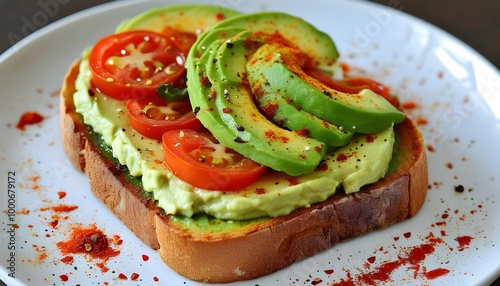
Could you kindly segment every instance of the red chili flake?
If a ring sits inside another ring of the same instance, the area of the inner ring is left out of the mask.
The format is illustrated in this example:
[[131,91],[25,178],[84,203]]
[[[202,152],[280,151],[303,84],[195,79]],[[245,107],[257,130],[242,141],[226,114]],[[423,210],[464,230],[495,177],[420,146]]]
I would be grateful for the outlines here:
[[440,79],[444,77],[444,73],[441,71],[439,71],[437,75],[438,78]]
[[372,256],[367,259],[368,261],[369,262],[373,264],[375,262],[376,258],[375,256]]
[[327,163],[325,162],[321,162],[315,169],[315,171],[327,171],[328,169],[329,168]]
[[265,132],[265,136],[268,138],[274,138],[275,136],[275,135],[274,131],[270,130],[266,130]]
[[409,102],[402,103],[401,107],[404,109],[414,109],[418,107],[420,107],[413,101],[407,101]]
[[468,248],[471,242],[474,238],[470,236],[460,236],[455,239],[459,244],[458,250],[461,251],[462,251]]
[[113,238],[113,240],[112,240],[115,245],[122,245],[123,241],[119,235],[114,235]]
[[58,193],[59,199],[61,199],[65,197],[66,196],[66,192],[62,191],[59,191]]
[[417,125],[424,125],[428,124],[428,120],[422,117],[418,117],[416,120]]
[[442,221],[434,223],[438,226],[442,226],[447,224],[446,223],[445,221]]
[[118,279],[125,280],[129,279],[128,278],[125,274],[121,273],[118,275]]
[[44,117],[38,113],[36,112],[25,112],[20,118],[16,126],[16,128],[21,129],[19,130],[25,131],[26,129],[26,125],[30,125],[38,123],[44,120]]
[[264,188],[257,188],[255,193],[261,195],[261,194],[265,194],[266,193],[266,189]]
[[207,76],[203,76],[200,80],[200,83],[204,85],[211,85],[211,83],[208,77]]
[[321,283],[322,282],[324,282],[319,278],[315,278],[311,283],[311,285],[317,285]]
[[397,236],[393,238],[395,240],[393,241],[398,241],[400,237],[398,236]]
[[106,235],[94,225],[92,225],[87,228],[75,227],[72,231],[68,240],[56,243],[63,254],[75,254],[79,253],[91,256],[93,258],[98,258],[106,260],[121,253],[119,250],[115,250],[110,247],[108,239]]
[[49,226],[53,227],[51,228],[56,228],[58,224],[59,221],[58,220],[54,220],[50,222],[49,221]]
[[449,216],[449,214],[445,213],[443,214],[442,214],[441,218],[444,219],[448,218]]
[[226,108],[228,107],[224,108],[223,107],[223,111],[222,109],[223,113],[229,114],[232,113],[232,109],[230,108]]
[[439,277],[443,276],[449,273],[450,271],[450,270],[443,268],[438,268],[430,271],[426,271],[424,274],[424,276],[428,279],[435,279]]
[[296,132],[299,136],[304,137],[309,137],[309,130],[306,128],[302,128],[296,131]]
[[293,178],[288,178],[287,181],[288,181],[290,186],[292,186],[300,184],[300,181],[298,179],[291,177]]
[[411,236],[411,232],[407,232],[403,234],[405,238],[410,238]]
[[327,269],[329,270],[324,270],[324,273],[328,275],[330,275],[334,273],[334,270],[332,269]]
[[133,281],[135,281],[139,278],[139,274],[135,273],[132,273],[130,279]]
[[74,260],[73,256],[65,256],[61,259],[61,263],[62,262],[66,264],[71,264],[75,261]]
[[366,142],[368,143],[372,143],[375,139],[375,137],[371,135],[367,135],[366,138]]
[[159,280],[159,278],[155,276],[154,278],[153,276],[153,280],[156,282],[160,281]]
[[68,275],[64,274],[63,274],[59,276],[61,280],[61,281],[65,282],[69,280],[69,279]]
[[431,152],[435,152],[435,150],[434,146],[430,145],[427,145],[427,150]]
[[276,104],[268,104],[261,107],[262,109],[263,114],[268,118],[273,118],[278,109],[278,105]]
[[446,236],[446,231],[444,230],[439,231],[441,232],[441,236]]
[[453,164],[449,162],[448,161],[445,165],[448,169],[452,169],[453,168]]
[[149,260],[149,256],[144,254],[142,256],[142,260],[144,261],[148,261]]
[[101,263],[97,263],[96,266],[98,266],[101,270],[104,274],[105,273],[110,270],[109,269],[103,262],[99,262]]
[[216,14],[216,19],[219,21],[224,20],[226,17],[223,13],[219,12]]
[[341,153],[337,155],[336,161],[339,162],[344,162],[349,158],[343,153]]
[[56,212],[69,212],[74,210],[78,208],[78,206],[76,205],[59,205],[57,206],[52,206],[51,209]]

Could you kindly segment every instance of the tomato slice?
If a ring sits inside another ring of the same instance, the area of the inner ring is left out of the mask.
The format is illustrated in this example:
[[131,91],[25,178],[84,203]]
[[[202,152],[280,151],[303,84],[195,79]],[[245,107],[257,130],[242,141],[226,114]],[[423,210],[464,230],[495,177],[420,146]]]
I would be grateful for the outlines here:
[[188,98],[168,102],[160,98],[157,98],[153,101],[140,101],[136,99],[129,99],[126,104],[129,120],[131,125],[136,131],[145,136],[159,141],[162,140],[162,134],[170,130],[179,129],[189,129],[198,130],[203,127],[201,123],[196,117],[193,112]]
[[156,95],[156,88],[163,83],[175,82],[184,72],[185,53],[180,49],[170,37],[148,31],[130,31],[106,36],[96,43],[89,56],[90,69],[92,74],[91,81],[100,91],[111,97],[121,100],[134,98],[144,100]]
[[187,129],[181,129],[166,132],[163,136],[163,146],[165,161],[168,166],[176,176],[193,186],[208,190],[235,191],[243,188],[249,185],[258,179],[265,171],[267,167],[257,163],[211,140],[211,135]]
[[364,89],[369,89],[383,97],[396,107],[398,107],[399,103],[395,97],[391,95],[390,90],[388,87],[374,80],[368,78],[360,77],[346,78],[342,80],[337,80],[333,78],[329,75],[319,70],[315,69],[307,69],[306,73],[329,87],[336,90],[347,93],[358,93]]
[[167,26],[163,29],[162,34],[164,34],[176,43],[176,44],[180,49],[180,50],[186,54],[188,53],[191,47],[197,39],[197,38],[196,34],[177,30]]

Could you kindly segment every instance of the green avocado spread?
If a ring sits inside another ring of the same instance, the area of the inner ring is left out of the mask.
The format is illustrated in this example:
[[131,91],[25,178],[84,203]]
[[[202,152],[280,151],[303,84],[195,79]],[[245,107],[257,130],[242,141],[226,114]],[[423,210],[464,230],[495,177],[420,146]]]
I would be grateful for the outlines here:
[[[131,175],[140,179],[144,191],[152,195],[157,204],[165,213],[188,217],[208,215],[221,220],[245,220],[266,217],[276,217],[286,215],[299,208],[308,207],[315,203],[324,201],[338,191],[349,193],[357,192],[363,186],[377,181],[385,176],[391,161],[395,137],[392,125],[378,132],[369,134],[355,132],[347,145],[333,148],[324,147],[324,154],[312,169],[297,175],[278,170],[269,170],[257,181],[245,188],[235,192],[212,191],[196,188],[173,175],[164,162],[161,142],[143,136],[131,127],[127,117],[125,102],[108,97],[93,87],[90,81],[91,75],[88,58],[89,51],[85,51],[82,56],[74,97],[74,102],[77,112],[82,115],[85,124],[91,127],[95,133],[100,134],[104,143],[112,148],[112,155],[121,164],[127,167]],[[222,86],[227,83],[222,69],[209,70],[215,86],[219,80]],[[205,92],[199,85],[189,86],[189,56],[186,63],[188,71],[188,90],[191,97]],[[126,24],[121,25],[122,29],[133,27],[134,20],[127,20]],[[231,27],[240,25],[239,21],[232,21]],[[200,53],[191,60],[199,62]],[[150,13],[153,17],[157,17],[158,13]],[[308,145],[296,148],[308,149]],[[225,28],[222,23],[217,28]],[[195,47],[200,51],[205,47]],[[220,178],[214,177],[215,182]],[[144,20],[144,16],[137,18]]]

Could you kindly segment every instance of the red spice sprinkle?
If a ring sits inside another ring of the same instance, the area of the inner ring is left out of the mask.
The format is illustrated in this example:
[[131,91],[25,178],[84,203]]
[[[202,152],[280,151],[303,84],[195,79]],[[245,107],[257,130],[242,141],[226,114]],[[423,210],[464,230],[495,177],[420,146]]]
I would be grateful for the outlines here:
[[442,214],[441,218],[444,219],[448,218],[449,216],[449,214],[445,213],[443,214]]
[[266,193],[266,189],[264,188],[257,188],[256,190],[256,194],[260,194],[258,195],[262,194],[265,194]]
[[366,142],[368,143],[372,143],[375,139],[375,137],[371,135],[367,135],[366,138]]
[[321,283],[322,282],[324,282],[319,278],[315,278],[311,283],[311,285],[317,285]]
[[376,258],[375,256],[372,256],[367,259],[368,261],[369,262],[373,264],[375,262]]
[[300,181],[298,179],[294,178],[288,178],[287,181],[288,181],[290,186],[292,186],[300,184]]
[[418,117],[416,121],[417,125],[424,125],[428,124],[428,120],[422,117]]
[[159,278],[155,276],[154,278],[153,276],[153,280],[156,282],[160,281],[159,280]]
[[431,152],[435,152],[435,150],[434,146],[430,145],[427,145],[427,150]]
[[78,206],[76,205],[58,205],[56,206],[52,206],[51,209],[56,212],[69,212],[74,210],[78,208]]
[[402,103],[401,107],[404,109],[414,109],[418,107],[418,105],[413,101],[407,101],[409,102]]
[[26,113],[22,114],[16,126],[16,128],[21,129],[19,130],[25,131],[26,129],[26,125],[30,125],[38,123],[44,120],[44,118],[43,116],[36,112],[24,112]]
[[66,196],[66,192],[62,191],[59,191],[58,193],[59,199],[61,199],[65,197]]
[[455,239],[459,244],[458,250],[461,251],[462,251],[468,248],[473,238],[474,237],[468,236],[460,236]]
[[410,238],[411,236],[411,232],[407,232],[403,234],[405,238]]
[[95,225],[92,225],[87,228],[79,228],[81,227],[74,228],[67,241],[58,242],[57,245],[63,254],[71,254],[82,253],[90,256],[93,258],[98,258],[106,260],[117,255],[121,252],[119,250],[115,250],[110,247],[108,239],[104,233],[98,229]]
[[452,169],[453,167],[452,163],[448,162],[444,165],[449,169]]
[[449,273],[450,271],[450,270],[443,268],[438,268],[430,271],[426,271],[424,274],[424,276],[428,279],[435,279],[439,277],[443,276]]
[[223,13],[219,12],[216,14],[216,19],[219,21],[224,20],[226,17]]
[[119,280],[120,279],[123,280],[127,280],[128,278],[125,274],[121,273],[118,275]]
[[74,260],[73,256],[65,256],[61,259],[61,263],[62,262],[66,264],[71,264],[75,261]]
[[56,228],[58,224],[59,221],[58,220],[54,220],[50,222],[49,221],[49,226],[53,227],[51,228]]
[[68,275],[64,274],[63,274],[59,276],[61,280],[61,281],[65,282],[69,280],[69,279]]
[[339,153],[336,159],[336,161],[341,162],[345,162],[348,158],[344,153],[340,153],[340,155]]
[[328,275],[330,275],[334,273],[334,270],[332,269],[327,269],[329,270],[324,270],[324,273]]
[[130,279],[133,281],[135,281],[139,278],[139,274],[135,273],[132,273]]
[[397,236],[393,238],[395,240],[393,241],[398,241],[400,237],[398,236]]
[[144,261],[148,261],[149,260],[149,256],[144,254],[142,256],[142,260]]

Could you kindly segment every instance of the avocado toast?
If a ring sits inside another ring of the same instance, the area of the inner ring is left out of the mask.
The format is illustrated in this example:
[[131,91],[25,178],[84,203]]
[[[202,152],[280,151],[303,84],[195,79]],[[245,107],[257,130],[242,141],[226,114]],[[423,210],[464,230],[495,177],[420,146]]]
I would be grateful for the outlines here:
[[[158,250],[165,263],[181,274],[191,279],[210,282],[228,282],[255,278],[270,273],[330,247],[339,242],[411,217],[419,210],[424,200],[427,187],[427,168],[422,139],[418,130],[408,118],[394,126],[394,132],[381,131],[375,138],[393,138],[395,145],[389,149],[391,164],[382,169],[382,179],[348,195],[340,187],[340,183],[322,179],[312,184],[313,189],[326,190],[329,195],[312,202],[307,200],[301,205],[295,205],[293,199],[281,197],[280,189],[297,189],[300,185],[309,186],[299,179],[312,173],[320,177],[334,169],[325,161],[344,161],[334,159],[348,152],[333,151],[319,140],[308,137],[295,137],[294,144],[300,146],[300,142],[316,143],[324,153],[312,168],[304,171],[299,167],[298,175],[292,175],[282,171],[266,171],[263,180],[270,177],[272,186],[281,178],[277,194],[273,196],[266,188],[258,188],[266,193],[252,196],[269,195],[274,201],[269,206],[280,205],[279,199],[288,201],[279,212],[255,212],[248,216],[226,217],[229,212],[209,211],[201,212],[199,208],[159,207],[159,198],[145,186],[144,175],[135,174],[134,165],[121,162],[116,153],[116,144],[106,142],[106,134],[97,133],[98,126],[89,125],[78,110],[74,95],[82,90],[88,94],[90,82],[82,79],[88,71],[80,63],[85,62],[85,57],[70,68],[61,93],[61,125],[65,148],[69,158],[78,169],[86,172],[93,192],[146,244]],[[172,13],[189,14],[193,6],[181,6],[155,10],[119,26],[122,31],[143,23],[143,19],[157,19],[159,14]],[[185,192],[202,193],[200,197],[225,195],[238,197],[234,190],[202,192],[195,188],[187,187]],[[198,117],[210,110],[209,101],[198,105],[195,98],[193,108]],[[338,133],[343,136],[357,136],[355,141],[373,142],[373,134],[355,135],[347,131]],[[212,19],[222,20],[220,10],[197,6],[194,11],[213,11]],[[128,127],[111,129],[113,134],[135,132]],[[234,101],[223,103],[222,111],[235,108],[226,104],[239,104]],[[212,84],[223,93],[232,87]],[[93,93],[94,101],[104,100],[105,96]],[[197,39],[197,43],[203,42],[211,34],[207,33]],[[188,75],[188,90],[190,94],[197,91],[190,84]],[[159,153],[162,160],[161,149],[150,148],[152,153]],[[237,34],[242,33],[241,28],[231,24]],[[228,133],[230,127],[223,125],[221,133]],[[176,186],[183,186],[182,180],[174,178]],[[167,170],[163,161],[154,163]],[[232,16],[237,17],[238,12],[227,11]],[[203,53],[196,55],[191,48],[192,57],[200,57]],[[218,28],[225,29],[223,20]],[[297,172],[294,166],[288,173]],[[188,66],[188,72],[197,70]],[[215,41],[227,42],[216,37]],[[236,128],[236,132],[242,132],[241,128]],[[329,61],[317,60],[322,64]],[[124,142],[128,137],[120,137]],[[249,193],[240,196],[250,197]],[[201,90],[207,86],[196,87]],[[219,136],[218,141],[225,139]]]

